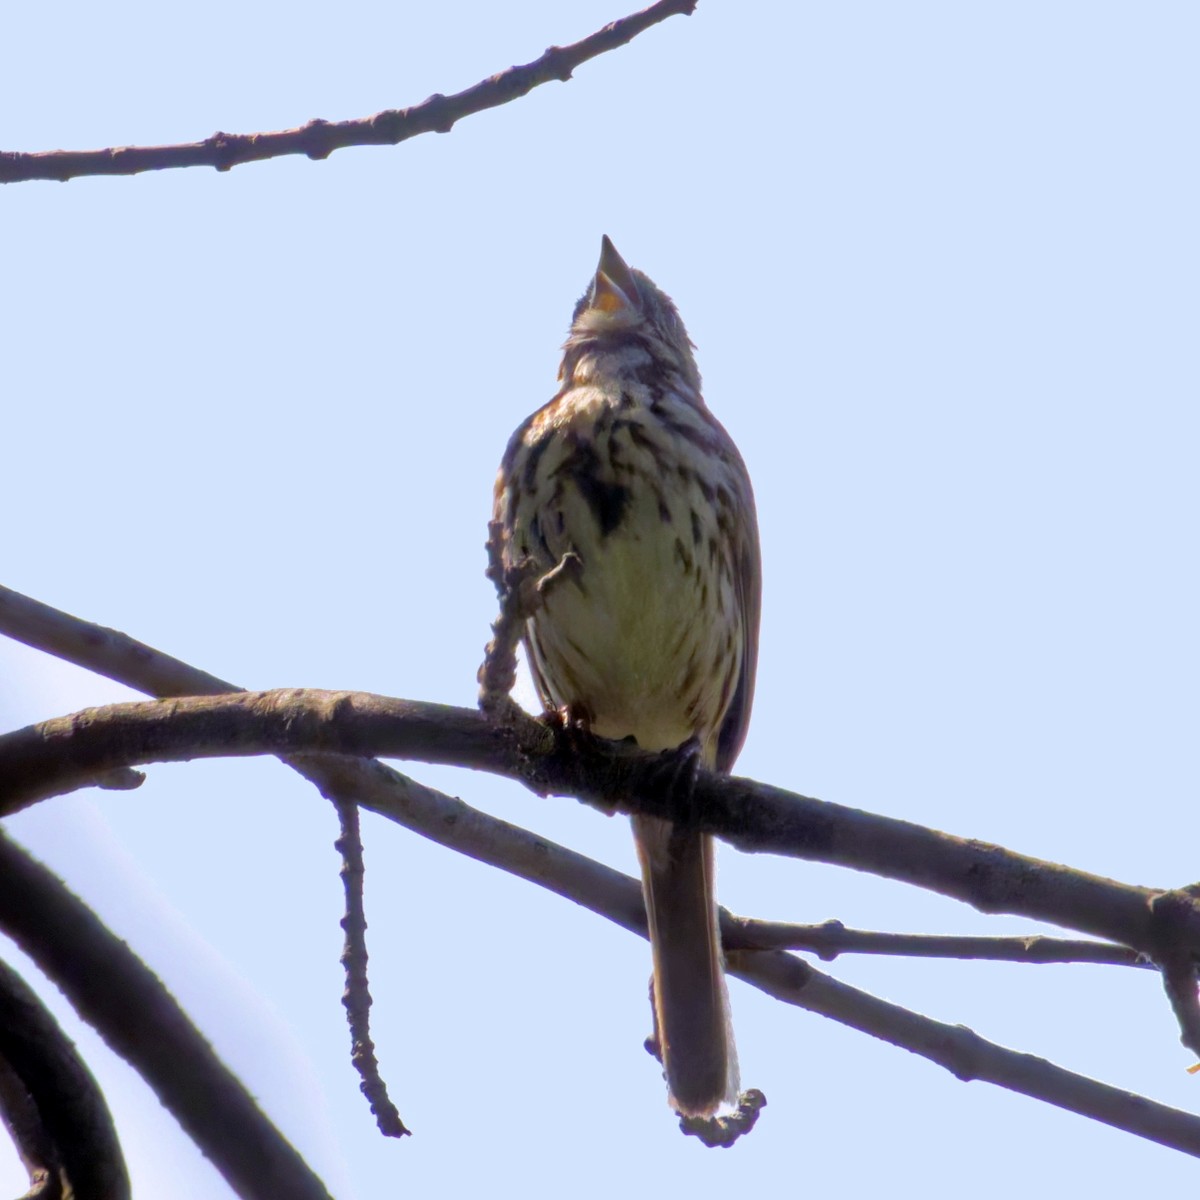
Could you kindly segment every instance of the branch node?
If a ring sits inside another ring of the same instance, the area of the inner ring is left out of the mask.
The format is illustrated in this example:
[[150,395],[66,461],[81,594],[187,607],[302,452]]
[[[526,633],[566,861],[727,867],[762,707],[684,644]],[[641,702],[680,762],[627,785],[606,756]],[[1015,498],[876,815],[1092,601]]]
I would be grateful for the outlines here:
[[449,103],[446,96],[441,93],[434,93],[429,96],[418,106],[424,113],[431,130],[438,133],[450,133],[457,119],[452,110],[453,106]]
[[303,127],[302,134],[305,145],[305,153],[310,160],[317,161],[326,159],[337,146],[333,136],[333,127],[329,121],[323,118],[314,118]]
[[217,131],[202,144],[212,152],[212,165],[219,172],[226,172],[238,163],[237,152],[240,146],[250,140],[244,135],[230,134],[223,131]]
[[573,72],[568,62],[566,62],[562,48],[556,45],[550,45],[545,51],[542,58],[548,77],[564,83],[570,81],[573,77]]
[[144,772],[128,767],[119,767],[101,774],[96,777],[94,781],[95,786],[103,790],[124,791],[133,790],[141,786],[147,777]]

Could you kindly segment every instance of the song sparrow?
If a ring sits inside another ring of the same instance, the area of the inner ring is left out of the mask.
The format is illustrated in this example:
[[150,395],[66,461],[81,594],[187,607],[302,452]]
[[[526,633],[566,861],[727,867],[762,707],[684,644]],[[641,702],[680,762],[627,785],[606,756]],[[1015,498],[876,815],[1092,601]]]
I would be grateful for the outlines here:
[[[568,710],[604,739],[634,737],[641,748],[658,752],[694,741],[706,765],[729,771],[746,734],[755,677],[761,583],[759,547],[752,488],[744,463],[731,439],[705,406],[690,341],[673,303],[642,273],[628,267],[605,236],[595,277],[576,307],[560,370],[561,391],[520,426],[510,440],[496,481],[494,518],[500,525],[506,563],[531,558],[541,572],[572,562],[527,624],[524,637],[536,687],[545,706]],[[641,867],[652,942],[656,1028],[672,1105],[684,1115],[707,1115],[737,1096],[738,1077],[717,919],[712,838],[658,819],[635,815],[633,826]]]

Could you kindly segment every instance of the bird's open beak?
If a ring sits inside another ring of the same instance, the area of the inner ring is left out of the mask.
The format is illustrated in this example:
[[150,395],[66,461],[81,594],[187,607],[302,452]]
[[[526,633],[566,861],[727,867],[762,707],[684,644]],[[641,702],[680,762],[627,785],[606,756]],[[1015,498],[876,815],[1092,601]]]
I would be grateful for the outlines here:
[[641,310],[641,298],[638,286],[629,268],[616,250],[606,234],[602,240],[600,260],[593,280],[589,300],[589,307],[608,313],[615,313],[626,309]]

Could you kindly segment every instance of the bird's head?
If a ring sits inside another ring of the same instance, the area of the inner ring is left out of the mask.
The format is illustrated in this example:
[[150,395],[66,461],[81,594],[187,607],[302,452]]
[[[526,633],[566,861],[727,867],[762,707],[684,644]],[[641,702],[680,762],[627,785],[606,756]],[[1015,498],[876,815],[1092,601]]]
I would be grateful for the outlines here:
[[603,236],[599,264],[588,288],[575,307],[570,335],[565,346],[567,354],[563,367],[589,350],[614,352],[626,347],[649,354],[650,359],[661,367],[676,372],[698,391],[700,379],[693,355],[693,346],[673,301],[642,272],[628,267],[608,237]]

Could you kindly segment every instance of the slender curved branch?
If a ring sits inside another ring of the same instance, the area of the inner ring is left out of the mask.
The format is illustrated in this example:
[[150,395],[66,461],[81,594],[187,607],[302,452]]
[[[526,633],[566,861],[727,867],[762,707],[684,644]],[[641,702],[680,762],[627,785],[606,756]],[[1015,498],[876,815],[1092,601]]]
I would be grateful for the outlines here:
[[241,1083],[221,1062],[158,978],[49,870],[0,832],[0,927],[60,987],[84,1020],[98,1030],[112,1049],[133,1065],[238,1195],[246,1200],[330,1200],[328,1192],[294,1149],[261,1112]]
[[368,956],[365,937],[367,926],[363,896],[365,870],[358,805],[352,802],[337,802],[341,833],[334,846],[342,856],[341,874],[345,901],[345,914],[340,922],[345,935],[341,958],[346,980],[342,1001],[346,1011],[351,1040],[351,1061],[360,1077],[360,1089],[368,1101],[380,1132],[386,1136],[399,1138],[412,1133],[404,1124],[382,1077],[370,1032],[369,1018],[372,1001],[367,970]]
[[246,134],[216,133],[201,142],[174,145],[121,147],[90,151],[0,152],[0,184],[39,179],[63,181],[82,176],[125,175],[170,168],[210,166],[223,171],[244,163],[297,153],[322,160],[336,150],[352,146],[392,145],[427,132],[447,133],[459,119],[509,102],[550,81],[569,81],[574,70],[587,61],[627,43],[647,29],[673,15],[690,15],[698,0],[661,0],[648,8],[615,21],[578,42],[564,47],[551,46],[537,61],[507,69],[452,96],[437,94],[410,108],[385,110],[367,118],[337,122],[315,119],[298,128],[268,133]]
[[34,1194],[47,1197],[71,1195],[76,1200],[129,1200],[130,1182],[111,1115],[95,1079],[51,1013],[11,967],[0,961],[0,1106],[3,1122],[13,1132],[35,1189]]
[[191,695],[222,694],[239,690],[237,686],[164,653],[119,631],[71,615],[7,587],[0,586],[0,632],[21,643],[82,667],[138,691],[160,698]]
[[[825,976],[783,951],[755,954],[754,983],[776,999],[822,1013],[827,1005],[838,1012],[837,1020],[936,1062],[962,1081],[985,1080],[1016,1092],[1032,1095],[1054,1105],[1200,1158],[1200,1120],[1195,1115],[1158,1104],[1129,1092],[1080,1076],[1037,1056],[1012,1051],[987,1041],[964,1026],[946,1024],[911,1012]],[[742,950],[729,955],[734,974],[740,974]]]
[[4,1059],[0,1057],[0,1129],[7,1132],[17,1154],[28,1175],[30,1188],[20,1200],[63,1200],[71,1188],[61,1161],[61,1156],[44,1124],[39,1110],[23,1080]]
[[1042,964],[1086,963],[1154,968],[1150,958],[1125,946],[1089,940],[1053,938],[1042,935],[997,937],[983,936],[903,934],[891,932],[849,929],[837,919],[817,924],[795,924],[732,916],[722,935],[727,948],[765,949],[796,949],[814,952],[825,962],[847,953],[913,957],[950,958]]
[[[347,755],[372,754],[481,769],[520,781],[537,792],[572,795],[626,811],[672,818],[671,801],[652,785],[661,760],[627,745],[598,742],[589,753],[574,737],[566,747],[540,722],[494,724],[477,711],[358,693],[285,690],[116,705],[59,718],[0,737],[0,816],[82,785],[100,769],[195,758],[319,752]],[[1200,902],[1182,892],[1168,914],[1152,906],[1161,891],[1121,883],[923,827],[799,795],[753,781],[700,770],[693,793],[696,824],[746,852],[770,852],[860,869],[939,892],[990,913],[1005,912],[1053,923],[1157,955],[1169,917],[1169,943],[1179,951],[1200,956]]]

